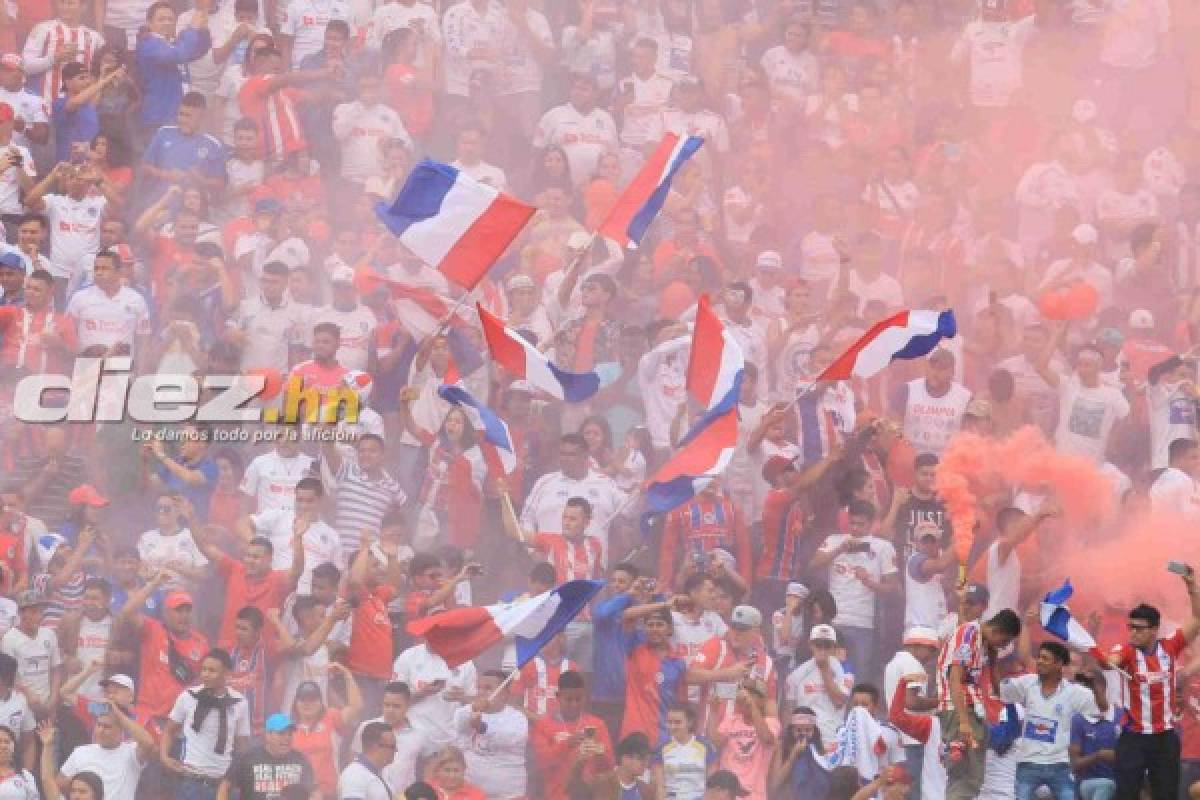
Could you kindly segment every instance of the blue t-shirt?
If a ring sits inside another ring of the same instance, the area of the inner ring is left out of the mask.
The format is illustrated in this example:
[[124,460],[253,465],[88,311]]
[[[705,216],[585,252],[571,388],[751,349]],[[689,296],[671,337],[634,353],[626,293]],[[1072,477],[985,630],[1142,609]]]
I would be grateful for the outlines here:
[[[1105,749],[1115,750],[1117,740],[1121,731],[1119,722],[1124,716],[1122,709],[1114,708],[1109,719],[1099,717],[1088,719],[1078,713],[1073,717],[1071,723],[1070,744],[1079,747],[1082,755],[1086,756]],[[1115,779],[1113,764],[1109,762],[1099,762],[1079,771],[1076,776],[1079,781],[1095,778]]]
[[217,482],[218,470],[216,463],[211,457],[206,456],[198,462],[189,464],[182,461],[177,455],[171,459],[191,470],[198,470],[203,474],[204,482],[199,485],[192,485],[185,482],[160,463],[156,467],[157,473],[169,491],[177,492],[191,501],[198,518],[206,522],[211,495]]
[[[225,178],[225,165],[227,154],[226,148],[214,137],[205,133],[186,134],[173,124],[157,129],[143,157],[145,163],[164,170],[196,171],[208,178]],[[146,179],[144,191],[148,194],[144,202],[148,205],[158,198],[167,188],[167,182],[155,179]]]
[[597,602],[593,608],[593,681],[591,699],[598,702],[623,703],[625,699],[625,663],[628,635],[622,626],[622,613],[632,605],[632,596],[628,594],[617,594]]
[[100,132],[100,120],[95,106],[88,102],[71,112],[66,109],[67,98],[63,96],[56,99],[52,107],[52,123],[55,134],[55,164],[70,160],[72,143],[84,143],[90,147],[90,143]]

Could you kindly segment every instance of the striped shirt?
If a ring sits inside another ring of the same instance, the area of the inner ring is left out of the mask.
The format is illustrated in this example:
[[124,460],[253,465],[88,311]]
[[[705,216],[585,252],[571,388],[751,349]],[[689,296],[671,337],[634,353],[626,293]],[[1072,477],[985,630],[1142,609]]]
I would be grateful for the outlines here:
[[957,665],[963,667],[963,688],[966,701],[982,719],[984,686],[989,666],[986,646],[983,641],[980,621],[972,621],[958,626],[953,635],[943,643],[938,657],[937,668],[937,689],[940,700],[939,710],[948,711],[954,708],[950,692],[949,675],[952,666]]
[[[84,482],[86,474],[84,460],[77,456],[63,454],[57,458],[59,465],[57,472],[46,481],[38,493],[26,498],[24,512],[30,516],[40,519],[50,528],[56,527],[67,519],[70,509],[67,497],[70,491]],[[22,486],[28,486],[46,466],[48,460],[45,456],[18,457],[12,477],[14,482]]]
[[407,499],[398,482],[385,471],[381,471],[379,478],[372,478],[352,460],[344,459],[335,477],[337,488],[334,526],[337,530],[343,551],[348,555],[358,550],[361,542],[361,530],[379,530],[385,512],[395,506],[401,506]]
[[52,576],[48,573],[42,573],[32,577],[31,586],[47,600],[42,626],[54,630],[58,628],[65,614],[81,609],[85,582],[88,576],[79,571],[68,581],[57,588],[51,588],[50,582]]
[[1149,651],[1143,651],[1127,643],[1119,648],[1119,667],[1131,677],[1122,679],[1124,705],[1128,710],[1125,723],[1126,730],[1134,733],[1155,734],[1174,729],[1177,721],[1171,698],[1172,689],[1176,684],[1178,659],[1188,644],[1181,630],[1169,637],[1157,640]]
[[77,51],[74,60],[90,70],[94,56],[104,42],[100,33],[83,26],[71,28],[58,19],[42,21],[32,29],[26,41],[22,56],[25,69],[38,93],[48,106],[63,93],[62,68],[66,65],[53,63],[58,49],[74,46]]

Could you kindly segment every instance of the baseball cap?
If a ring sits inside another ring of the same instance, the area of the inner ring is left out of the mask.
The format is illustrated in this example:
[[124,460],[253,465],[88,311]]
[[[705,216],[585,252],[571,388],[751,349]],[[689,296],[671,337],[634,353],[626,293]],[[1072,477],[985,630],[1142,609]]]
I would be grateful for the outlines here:
[[777,251],[769,250],[758,254],[756,261],[756,267],[759,269],[782,269],[783,265],[782,259],[780,255]]
[[190,606],[194,605],[193,599],[189,593],[184,591],[174,591],[167,595],[164,601],[164,606],[168,609],[174,610],[183,606]]
[[21,56],[14,53],[10,53],[0,56],[0,67],[22,71],[24,71],[24,64]]
[[762,478],[769,484],[773,484],[778,478],[782,474],[788,470],[795,470],[794,461],[786,457],[776,455],[767,460],[762,469]]
[[809,637],[809,642],[820,641],[824,641],[837,642],[837,635],[835,630],[831,625],[825,624],[817,624],[811,629]]
[[739,605],[734,608],[731,615],[731,625],[736,628],[743,629],[753,629],[762,625],[762,617],[760,612],[752,606],[746,605]]
[[917,625],[911,627],[904,633],[902,643],[907,646],[910,645],[922,645],[934,647],[938,647],[939,643],[937,633],[931,627]]
[[1138,309],[1131,312],[1128,322],[1129,327],[1135,329],[1152,329],[1155,325],[1155,320],[1153,314],[1149,310],[1143,309]]
[[41,592],[32,589],[28,589],[19,593],[16,597],[17,606],[19,610],[32,607],[45,605],[49,604],[46,598]]
[[1071,234],[1072,239],[1078,244],[1083,245],[1088,245],[1095,244],[1098,240],[1098,230],[1093,226],[1086,223],[1082,223],[1074,228]]
[[530,276],[523,274],[517,274],[510,277],[507,284],[507,288],[511,291],[523,289],[535,289],[536,285]]
[[331,283],[353,284],[355,273],[353,268],[343,264],[338,266],[332,271],[331,278]]
[[711,774],[707,779],[706,784],[706,788],[726,791],[735,796],[744,797],[750,794],[741,784],[737,776],[731,771],[722,769]]
[[0,254],[0,268],[6,268],[18,270],[22,272],[26,271],[25,261],[19,253],[12,251],[8,251]]
[[101,494],[96,488],[89,484],[81,484],[73,489],[68,495],[68,501],[73,505],[85,505],[95,507],[103,507],[109,505],[109,500]]
[[990,599],[990,594],[987,588],[979,584],[969,584],[964,591],[964,602],[986,606]]
[[99,682],[102,687],[110,684],[125,688],[132,692],[135,691],[135,684],[133,680],[130,676],[123,674],[115,674]]
[[583,231],[575,231],[568,237],[567,244],[567,248],[573,250],[581,250],[587,248],[591,241],[591,235]]
[[785,596],[796,596],[802,599],[807,598],[810,594],[809,589],[802,583],[793,581],[788,583],[785,592]]
[[269,716],[265,721],[265,732],[278,733],[292,730],[295,726],[287,713],[276,713]]
[[7,103],[0,103],[0,122],[7,122],[12,121],[15,117],[14,109]]

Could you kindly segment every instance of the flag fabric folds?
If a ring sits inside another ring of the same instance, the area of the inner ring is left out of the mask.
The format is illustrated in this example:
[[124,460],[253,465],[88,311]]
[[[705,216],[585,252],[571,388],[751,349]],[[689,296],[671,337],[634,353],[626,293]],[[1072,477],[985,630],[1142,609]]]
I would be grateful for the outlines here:
[[693,339],[686,376],[686,390],[708,413],[718,415],[732,408],[737,404],[744,371],[744,356],[739,345],[713,311],[708,295],[702,295],[698,302],[693,334]]
[[521,668],[533,658],[541,648],[579,614],[604,585],[602,581],[577,580],[568,582],[540,595],[507,603],[457,608],[410,622],[407,629],[411,635],[424,638],[429,649],[443,658],[453,668],[473,659],[508,636],[516,637],[517,669]]
[[1040,606],[1040,620],[1044,630],[1065,642],[1069,647],[1081,652],[1090,652],[1102,663],[1106,662],[1106,657],[1097,645],[1093,636],[1077,621],[1073,618],[1069,609],[1065,604],[1073,594],[1073,588],[1069,580],[1065,580],[1062,586],[1046,594]]
[[612,239],[625,248],[636,248],[652,222],[662,209],[675,176],[686,161],[697,152],[704,142],[703,138],[691,136],[682,139],[676,134],[668,132],[656,149],[646,160],[640,170],[622,194],[597,232]]
[[375,213],[390,231],[417,257],[440,270],[446,278],[461,287],[471,290],[503,253],[532,216],[536,209],[476,180],[450,165],[425,158],[413,168],[396,198],[390,205],[382,202],[376,204]]
[[883,370],[894,360],[909,360],[919,358],[931,352],[940,340],[954,337],[957,332],[956,321],[952,310],[941,311],[907,310],[899,312],[875,324],[846,351],[817,377],[818,381],[846,380],[853,377],[870,378]]
[[443,377],[443,383],[437,390],[440,397],[448,402],[461,408],[474,429],[483,435],[485,444],[493,448],[506,474],[511,475],[517,468],[517,459],[513,442],[508,426],[500,416],[487,406],[477,400],[463,385],[455,360],[452,358],[450,364]]
[[556,366],[530,342],[516,332],[508,328],[497,318],[477,303],[477,309],[487,344],[493,359],[510,373],[555,398],[571,403],[583,402],[593,396],[600,388],[613,380],[616,376],[601,368],[607,365],[599,365],[593,372],[581,373],[568,372]]

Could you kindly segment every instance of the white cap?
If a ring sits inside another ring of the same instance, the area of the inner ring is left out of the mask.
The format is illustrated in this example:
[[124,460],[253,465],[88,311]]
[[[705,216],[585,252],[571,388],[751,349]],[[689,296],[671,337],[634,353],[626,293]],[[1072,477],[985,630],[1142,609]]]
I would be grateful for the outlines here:
[[825,624],[817,624],[810,630],[809,641],[828,641],[837,642],[837,634],[835,630],[831,625]]
[[939,647],[939,639],[936,631],[928,626],[911,626],[904,634],[902,641],[905,646],[914,645],[923,645],[933,647]]
[[789,582],[786,587],[785,596],[796,596],[805,599],[810,595],[810,591],[803,583],[797,582]]
[[1097,243],[1099,237],[1097,229],[1093,226],[1086,223],[1082,223],[1074,228],[1071,234],[1073,240],[1080,245],[1089,245]]
[[354,269],[342,263],[333,269],[330,279],[332,283],[353,283],[355,277],[355,273]]
[[1129,327],[1135,329],[1153,329],[1155,326],[1155,319],[1151,311],[1144,309],[1138,309],[1131,312],[1128,322]]
[[761,614],[755,607],[747,605],[739,605],[734,608],[731,614],[731,624],[736,627],[750,629],[754,629],[760,627],[762,623],[762,618]]
[[781,256],[777,251],[769,250],[758,254],[756,262],[756,267],[760,269],[782,269],[783,265]]
[[115,674],[101,681],[99,685],[111,684],[123,687],[131,691],[135,691],[135,684],[132,678],[124,674]]
[[591,241],[591,235],[583,231],[575,231],[569,237],[566,244],[568,249],[579,251],[587,248]]

